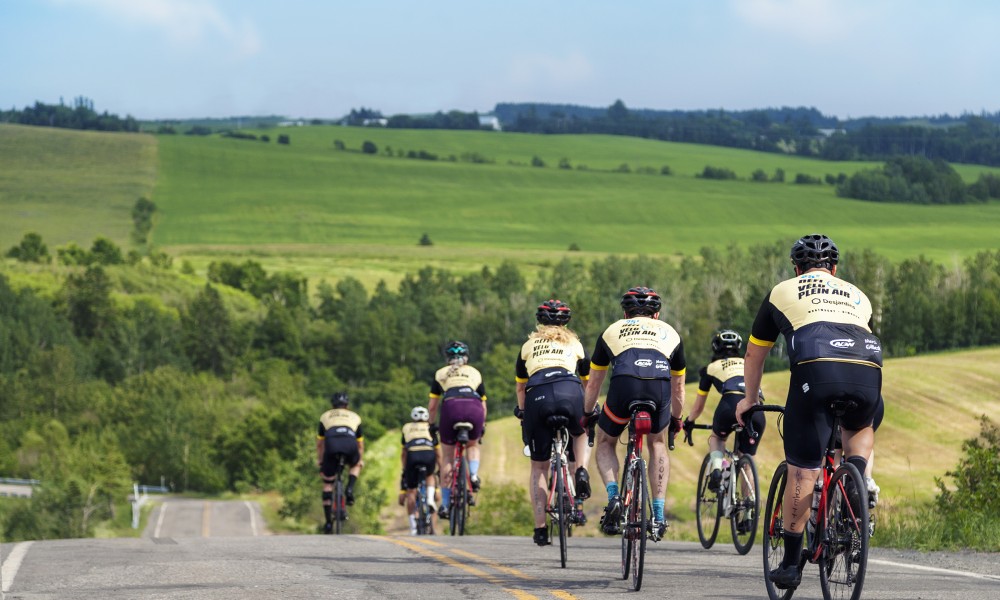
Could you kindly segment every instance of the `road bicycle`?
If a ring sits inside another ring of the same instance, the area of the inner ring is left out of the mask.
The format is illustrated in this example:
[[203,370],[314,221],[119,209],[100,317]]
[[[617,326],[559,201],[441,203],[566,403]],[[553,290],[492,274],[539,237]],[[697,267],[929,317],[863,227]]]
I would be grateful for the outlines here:
[[451,535],[464,535],[470,508],[475,504],[475,499],[468,462],[465,452],[469,439],[469,433],[474,427],[472,423],[466,422],[458,422],[453,425],[456,432],[456,447],[452,470],[450,487],[451,493],[450,504],[448,508],[449,529]]
[[416,492],[416,526],[418,535],[434,535],[434,525],[433,521],[434,511],[429,503],[426,480],[428,474],[426,466],[421,464],[416,467],[417,471],[417,475],[419,483]]
[[[699,474],[696,498],[696,521],[699,539],[705,549],[712,548],[717,536],[721,519],[729,520],[734,547],[740,555],[746,555],[752,548],[758,528],[760,509],[760,492],[758,471],[752,455],[738,453],[739,435],[744,428],[735,422],[730,437],[732,448],[724,448],[722,478],[716,491],[712,491],[709,486],[711,478],[711,453],[705,454]],[[774,405],[757,405],[748,410],[743,419],[749,425],[748,434],[755,444],[760,435],[753,430],[749,419],[756,412],[774,412],[783,413],[785,407]],[[685,431],[684,440],[693,447],[691,431]],[[712,430],[712,426],[695,424],[688,428]]]
[[333,523],[333,533],[340,535],[343,531],[344,523],[348,520],[342,475],[345,466],[346,458],[343,454],[337,454],[335,470],[333,482],[333,497],[331,509],[331,516]]
[[[572,536],[572,526],[583,523],[582,508],[576,504],[575,482],[570,473],[567,451],[568,445],[572,439],[568,432],[569,417],[562,415],[550,415],[546,422],[551,431],[553,440],[548,479],[549,491],[546,511],[549,517],[549,540],[559,537],[561,567],[566,568],[568,549],[567,537]],[[589,441],[593,443],[591,434]]]
[[[820,581],[824,600],[859,600],[862,591],[867,567],[870,530],[867,488],[864,477],[853,464],[845,462],[837,465],[835,461],[835,434],[840,425],[841,417],[856,405],[852,400],[838,399],[828,405],[834,416],[833,431],[828,441],[823,468],[814,489],[810,518],[805,531],[804,547],[798,566],[800,572],[807,562],[817,564],[820,572]],[[766,591],[771,600],[790,600],[795,590],[781,590],[776,588],[769,573],[780,565],[785,553],[782,502],[787,480],[787,464],[783,461],[776,469],[770,485],[765,516],[763,559]]]
[[623,507],[620,525],[622,539],[621,544],[621,569],[622,579],[628,579],[630,575],[633,589],[637,591],[641,588],[647,536],[651,534],[651,524],[652,506],[647,477],[646,463],[642,456],[643,436],[651,432],[652,424],[652,414],[656,412],[657,406],[654,402],[647,400],[633,400],[629,405],[630,418],[628,428],[628,438],[625,465],[622,472],[621,492]]

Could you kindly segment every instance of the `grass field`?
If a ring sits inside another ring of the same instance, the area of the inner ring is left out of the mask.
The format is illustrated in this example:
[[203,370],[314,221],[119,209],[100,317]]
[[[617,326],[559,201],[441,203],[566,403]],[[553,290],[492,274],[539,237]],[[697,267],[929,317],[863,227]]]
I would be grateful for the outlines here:
[[[983,392],[1000,387],[1000,373],[994,366],[1000,362],[1000,347],[887,360],[884,371],[885,419],[876,436],[875,477],[881,488],[879,516],[886,526],[894,514],[894,509],[932,500],[937,492],[935,479],[956,466],[962,454],[962,441],[979,435],[979,415],[1000,415],[1000,396]],[[671,453],[671,475],[667,507],[673,518],[670,539],[697,539],[694,518],[695,478],[707,448],[707,431],[695,431],[695,447],[679,446]],[[490,422],[484,445],[482,467],[484,486],[510,481],[525,486],[531,462],[521,454],[520,432],[516,419],[510,417]],[[783,455],[775,415],[768,414],[768,429],[756,458],[761,478],[762,495],[766,496],[771,474]],[[596,464],[592,459],[590,471],[594,482],[594,498],[586,504],[591,524],[573,535],[597,535],[597,523],[606,498],[597,476]],[[782,404],[787,392],[788,372],[766,374],[762,386],[770,403]],[[403,524],[394,520],[403,511],[393,504],[384,511],[388,529]],[[719,396],[713,392],[700,422],[709,423]],[[688,385],[686,412],[694,400],[696,385]],[[720,527],[720,543],[729,543],[728,526]],[[398,436],[391,433],[377,443],[398,444]],[[398,481],[397,463],[389,480]],[[948,374],[945,382],[939,374]]]
[[[875,166],[863,163],[832,163],[790,156],[608,136],[544,136],[506,133],[370,129],[320,126],[268,130],[271,143],[212,137],[100,134],[0,125],[0,209],[5,225],[0,232],[0,249],[15,244],[26,231],[38,231],[52,247],[72,240],[85,246],[99,233],[127,245],[132,202],[150,192],[159,209],[152,238],[155,244],[203,272],[209,261],[256,259],[270,269],[295,269],[314,280],[354,276],[373,286],[380,278],[392,283],[428,264],[465,273],[509,259],[531,271],[568,255],[586,258],[611,254],[689,255],[706,245],[769,243],[819,229],[848,249],[869,247],[895,261],[921,253],[947,264],[996,245],[996,232],[1000,227],[1000,204],[957,206],[884,205],[836,198],[832,186],[790,184],[797,172],[819,177]],[[711,181],[695,177],[707,165],[732,169],[743,181]],[[753,183],[746,180],[756,168],[769,174],[783,168],[789,183]],[[413,150],[458,157],[456,162],[398,158],[395,153]],[[987,168],[959,165],[958,169],[969,182]],[[366,139],[379,147],[378,155],[364,155],[358,150]],[[657,173],[664,164],[672,167],[673,176],[635,173],[643,167]],[[472,153],[494,162],[477,165],[461,160]],[[274,143],[279,133],[291,136],[289,146]],[[529,166],[534,155],[545,161],[545,169]],[[424,232],[435,245],[417,246]],[[342,140],[348,151],[334,150],[334,140]],[[563,157],[575,168],[556,168]],[[611,172],[626,163],[632,173]],[[583,252],[567,251],[575,243]]]

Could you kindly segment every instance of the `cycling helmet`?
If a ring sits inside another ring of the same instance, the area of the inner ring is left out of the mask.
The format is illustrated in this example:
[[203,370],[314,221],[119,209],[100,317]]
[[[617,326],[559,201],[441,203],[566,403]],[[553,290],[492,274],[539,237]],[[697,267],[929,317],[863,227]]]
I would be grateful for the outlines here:
[[715,333],[712,340],[712,350],[716,355],[727,354],[736,355],[740,351],[743,341],[740,335],[735,331],[728,329],[724,329]]
[[621,298],[621,306],[627,316],[642,314],[652,315],[659,312],[662,305],[660,296],[653,290],[647,287],[641,286],[637,286],[629,289]]
[[456,340],[449,343],[444,349],[444,354],[449,363],[450,362],[456,359],[463,358],[467,361],[469,357],[469,351],[468,347],[465,343]]
[[330,397],[331,405],[335,408],[343,408],[347,406],[349,401],[347,392],[336,392]]
[[813,268],[823,268],[830,269],[838,263],[839,257],[839,251],[835,243],[829,238],[822,234],[811,234],[801,238],[794,243],[791,249],[790,256],[793,263],[802,270],[807,270]]
[[425,422],[429,421],[429,413],[427,409],[421,406],[417,406],[412,409],[410,415],[412,421],[420,421]]
[[539,305],[535,315],[538,322],[543,325],[565,325],[570,321],[572,313],[570,307],[558,299],[550,299]]

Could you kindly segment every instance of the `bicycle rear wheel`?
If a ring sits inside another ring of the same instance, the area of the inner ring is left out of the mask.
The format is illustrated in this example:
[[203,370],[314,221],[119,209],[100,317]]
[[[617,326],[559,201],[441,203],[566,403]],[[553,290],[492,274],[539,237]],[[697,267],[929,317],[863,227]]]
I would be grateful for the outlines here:
[[757,469],[753,458],[749,455],[743,455],[738,461],[736,467],[736,476],[731,478],[730,484],[734,500],[730,520],[731,529],[734,545],[740,555],[748,554],[753,545],[757,530],[760,505],[759,483]]
[[568,547],[567,538],[568,516],[566,498],[567,498],[564,472],[561,461],[557,457],[556,470],[556,491],[557,507],[555,516],[556,518],[556,528],[558,532],[560,549],[560,560],[562,568],[566,568]]
[[709,490],[708,485],[710,477],[710,455],[706,455],[701,466],[698,482],[696,501],[696,521],[699,539],[703,547],[707,549],[712,547],[718,532],[721,514],[721,505],[718,494]]
[[827,502],[823,525],[825,546],[819,562],[821,587],[825,600],[857,600],[861,596],[867,565],[869,538],[869,511],[865,481],[855,466],[844,462],[834,473],[827,491]]
[[650,500],[646,482],[646,468],[645,461],[640,458],[633,462],[633,500],[632,504],[634,521],[629,518],[629,527],[633,532],[635,546],[633,550],[631,572],[633,589],[637,591],[641,590],[647,535],[649,524],[649,512],[647,511]]
[[463,456],[458,470],[453,481],[453,496],[450,515],[450,521],[451,535],[464,535],[465,531],[466,520],[468,513],[468,496],[469,492],[468,471],[468,466],[467,459]]
[[424,535],[428,533],[427,528],[428,524],[427,519],[428,508],[426,502],[426,486],[422,481],[418,486],[416,496],[416,529],[418,535]]
[[767,499],[763,532],[763,562],[765,587],[770,600],[790,600],[795,590],[781,590],[775,587],[770,578],[770,572],[780,566],[785,554],[783,520],[782,513],[783,497],[787,481],[787,464],[783,461],[777,467],[772,478]]
[[340,474],[338,474],[335,481],[334,488],[333,510],[334,534],[342,534],[343,520],[346,515],[345,500],[342,480]]

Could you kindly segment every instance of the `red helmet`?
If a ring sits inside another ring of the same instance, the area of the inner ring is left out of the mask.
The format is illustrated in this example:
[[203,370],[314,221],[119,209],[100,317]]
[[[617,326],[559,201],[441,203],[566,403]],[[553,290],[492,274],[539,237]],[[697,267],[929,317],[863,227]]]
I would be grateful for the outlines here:
[[551,299],[540,304],[536,312],[536,318],[538,322],[543,325],[556,325],[565,326],[570,320],[572,315],[571,308],[559,299]]

